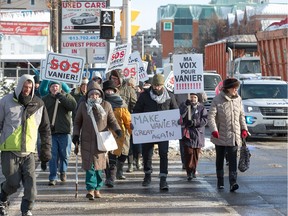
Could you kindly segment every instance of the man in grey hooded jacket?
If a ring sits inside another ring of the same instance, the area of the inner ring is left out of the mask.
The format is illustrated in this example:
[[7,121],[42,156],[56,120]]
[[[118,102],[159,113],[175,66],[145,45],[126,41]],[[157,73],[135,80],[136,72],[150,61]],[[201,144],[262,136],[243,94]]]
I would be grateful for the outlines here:
[[9,203],[8,199],[9,195],[15,193],[20,186],[20,182],[22,182],[24,189],[24,196],[22,197],[21,208],[22,216],[32,215],[31,211],[36,198],[36,186],[35,163],[36,144],[38,132],[39,131],[41,140],[40,155],[42,166],[46,166],[46,163],[51,159],[51,137],[50,124],[47,111],[43,101],[38,97],[34,95],[34,91],[35,85],[33,75],[24,74],[26,75],[21,76],[14,92],[3,97],[0,101],[0,144],[1,156],[2,172],[5,177],[5,181],[1,183],[0,204],[0,215],[8,215],[8,207]]

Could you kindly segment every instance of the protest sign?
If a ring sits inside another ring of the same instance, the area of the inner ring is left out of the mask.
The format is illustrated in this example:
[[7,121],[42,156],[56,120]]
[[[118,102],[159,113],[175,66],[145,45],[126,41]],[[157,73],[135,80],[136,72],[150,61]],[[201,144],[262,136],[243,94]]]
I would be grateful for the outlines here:
[[145,69],[145,67],[140,56],[140,53],[138,51],[134,51],[136,52],[131,53],[129,57],[129,61],[128,59],[129,64],[136,63],[138,68],[137,67],[138,78],[139,76],[139,81],[144,81],[148,79],[149,79],[148,75],[146,71],[147,71],[147,66]]
[[140,144],[158,142],[164,141],[182,139],[181,130],[181,126],[177,124],[180,117],[180,113],[179,109],[174,109],[170,110],[152,112],[138,113],[132,114],[132,123],[134,127],[133,132],[132,130],[133,136],[133,144]]
[[171,71],[168,76],[165,80],[164,86],[168,89],[166,90],[168,90],[172,92],[174,91],[174,76],[173,71]]
[[202,54],[181,54],[177,55],[173,55],[173,60],[174,82],[174,92],[175,94],[184,93],[199,93],[204,91],[203,76],[203,58]]
[[49,80],[53,81],[64,82],[72,84],[77,84],[75,85],[81,84],[84,65],[85,60],[81,57],[71,56],[55,53],[48,53],[46,60],[45,67],[44,71],[41,75],[42,80]]
[[122,69],[126,67],[128,63],[129,53],[130,55],[131,44],[127,44],[124,44],[117,46],[112,50],[110,50],[107,66],[105,73],[107,73],[115,69]]

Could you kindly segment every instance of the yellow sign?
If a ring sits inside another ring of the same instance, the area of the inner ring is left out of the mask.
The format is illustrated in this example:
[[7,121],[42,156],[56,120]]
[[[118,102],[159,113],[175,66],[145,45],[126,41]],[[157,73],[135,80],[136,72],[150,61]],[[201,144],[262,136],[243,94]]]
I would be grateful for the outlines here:
[[[125,25],[122,12],[121,10],[120,16],[121,24],[122,22],[120,29],[120,34],[122,38],[124,35],[124,31]],[[137,18],[140,13],[140,11],[136,10],[131,10],[131,22],[132,22]],[[131,36],[135,36],[138,31],[140,27],[139,25],[131,25]]]

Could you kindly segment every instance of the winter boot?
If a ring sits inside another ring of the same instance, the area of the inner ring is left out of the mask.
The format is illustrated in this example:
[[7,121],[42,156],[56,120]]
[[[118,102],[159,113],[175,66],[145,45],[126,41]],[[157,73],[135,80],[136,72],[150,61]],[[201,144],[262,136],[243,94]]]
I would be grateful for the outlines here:
[[120,180],[125,180],[126,178],[123,174],[123,170],[124,162],[117,161],[117,167],[116,178]]
[[218,170],[216,171],[217,177],[217,188],[220,189],[224,189],[224,171],[222,170]]
[[110,165],[110,167],[106,169],[110,169],[107,171],[108,175],[106,173],[106,178],[105,185],[110,188],[114,187],[114,183],[116,178],[116,173],[117,169],[115,165],[113,164],[114,165]]
[[129,155],[128,158],[128,170],[127,168],[126,172],[131,173],[133,172],[133,155]]
[[232,192],[236,191],[239,187],[239,185],[237,183],[237,172],[235,171],[230,171],[229,174],[230,190],[230,192]]
[[143,169],[141,157],[141,154],[138,154],[138,156],[136,160],[136,166],[137,170],[142,170]]
[[160,183],[159,187],[160,185],[160,190],[165,190],[165,191],[169,190],[169,187],[166,180],[166,177],[160,177]]
[[150,185],[151,183],[151,174],[145,174],[144,181],[143,179],[142,186],[144,186],[145,187]]
[[9,203],[8,201],[2,202],[4,201],[0,201],[0,214],[1,216],[4,215],[2,216],[8,215],[8,211]]

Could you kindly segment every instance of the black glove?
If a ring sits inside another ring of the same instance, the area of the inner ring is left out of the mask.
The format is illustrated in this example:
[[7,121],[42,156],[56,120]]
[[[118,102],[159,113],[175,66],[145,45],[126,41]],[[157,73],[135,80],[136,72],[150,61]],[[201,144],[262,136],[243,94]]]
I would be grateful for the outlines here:
[[76,146],[77,142],[79,145],[79,136],[78,135],[74,135],[72,139],[72,141]]
[[41,167],[42,171],[46,171],[47,167],[47,163],[45,162],[41,162]]
[[194,125],[194,121],[192,120],[188,120],[186,124],[187,127],[193,127]]
[[59,92],[55,95],[56,99],[57,99],[61,100],[63,97],[63,95]]
[[186,106],[191,106],[191,100],[187,99],[185,102]]
[[77,155],[79,152],[79,147],[80,146],[76,145],[74,151],[75,154]]
[[122,131],[120,130],[116,130],[115,132],[118,137],[118,138],[122,137]]
[[133,130],[134,128],[134,126],[131,122],[130,124],[130,129]]
[[54,125],[50,125],[51,132],[54,132],[55,130],[55,126]]

